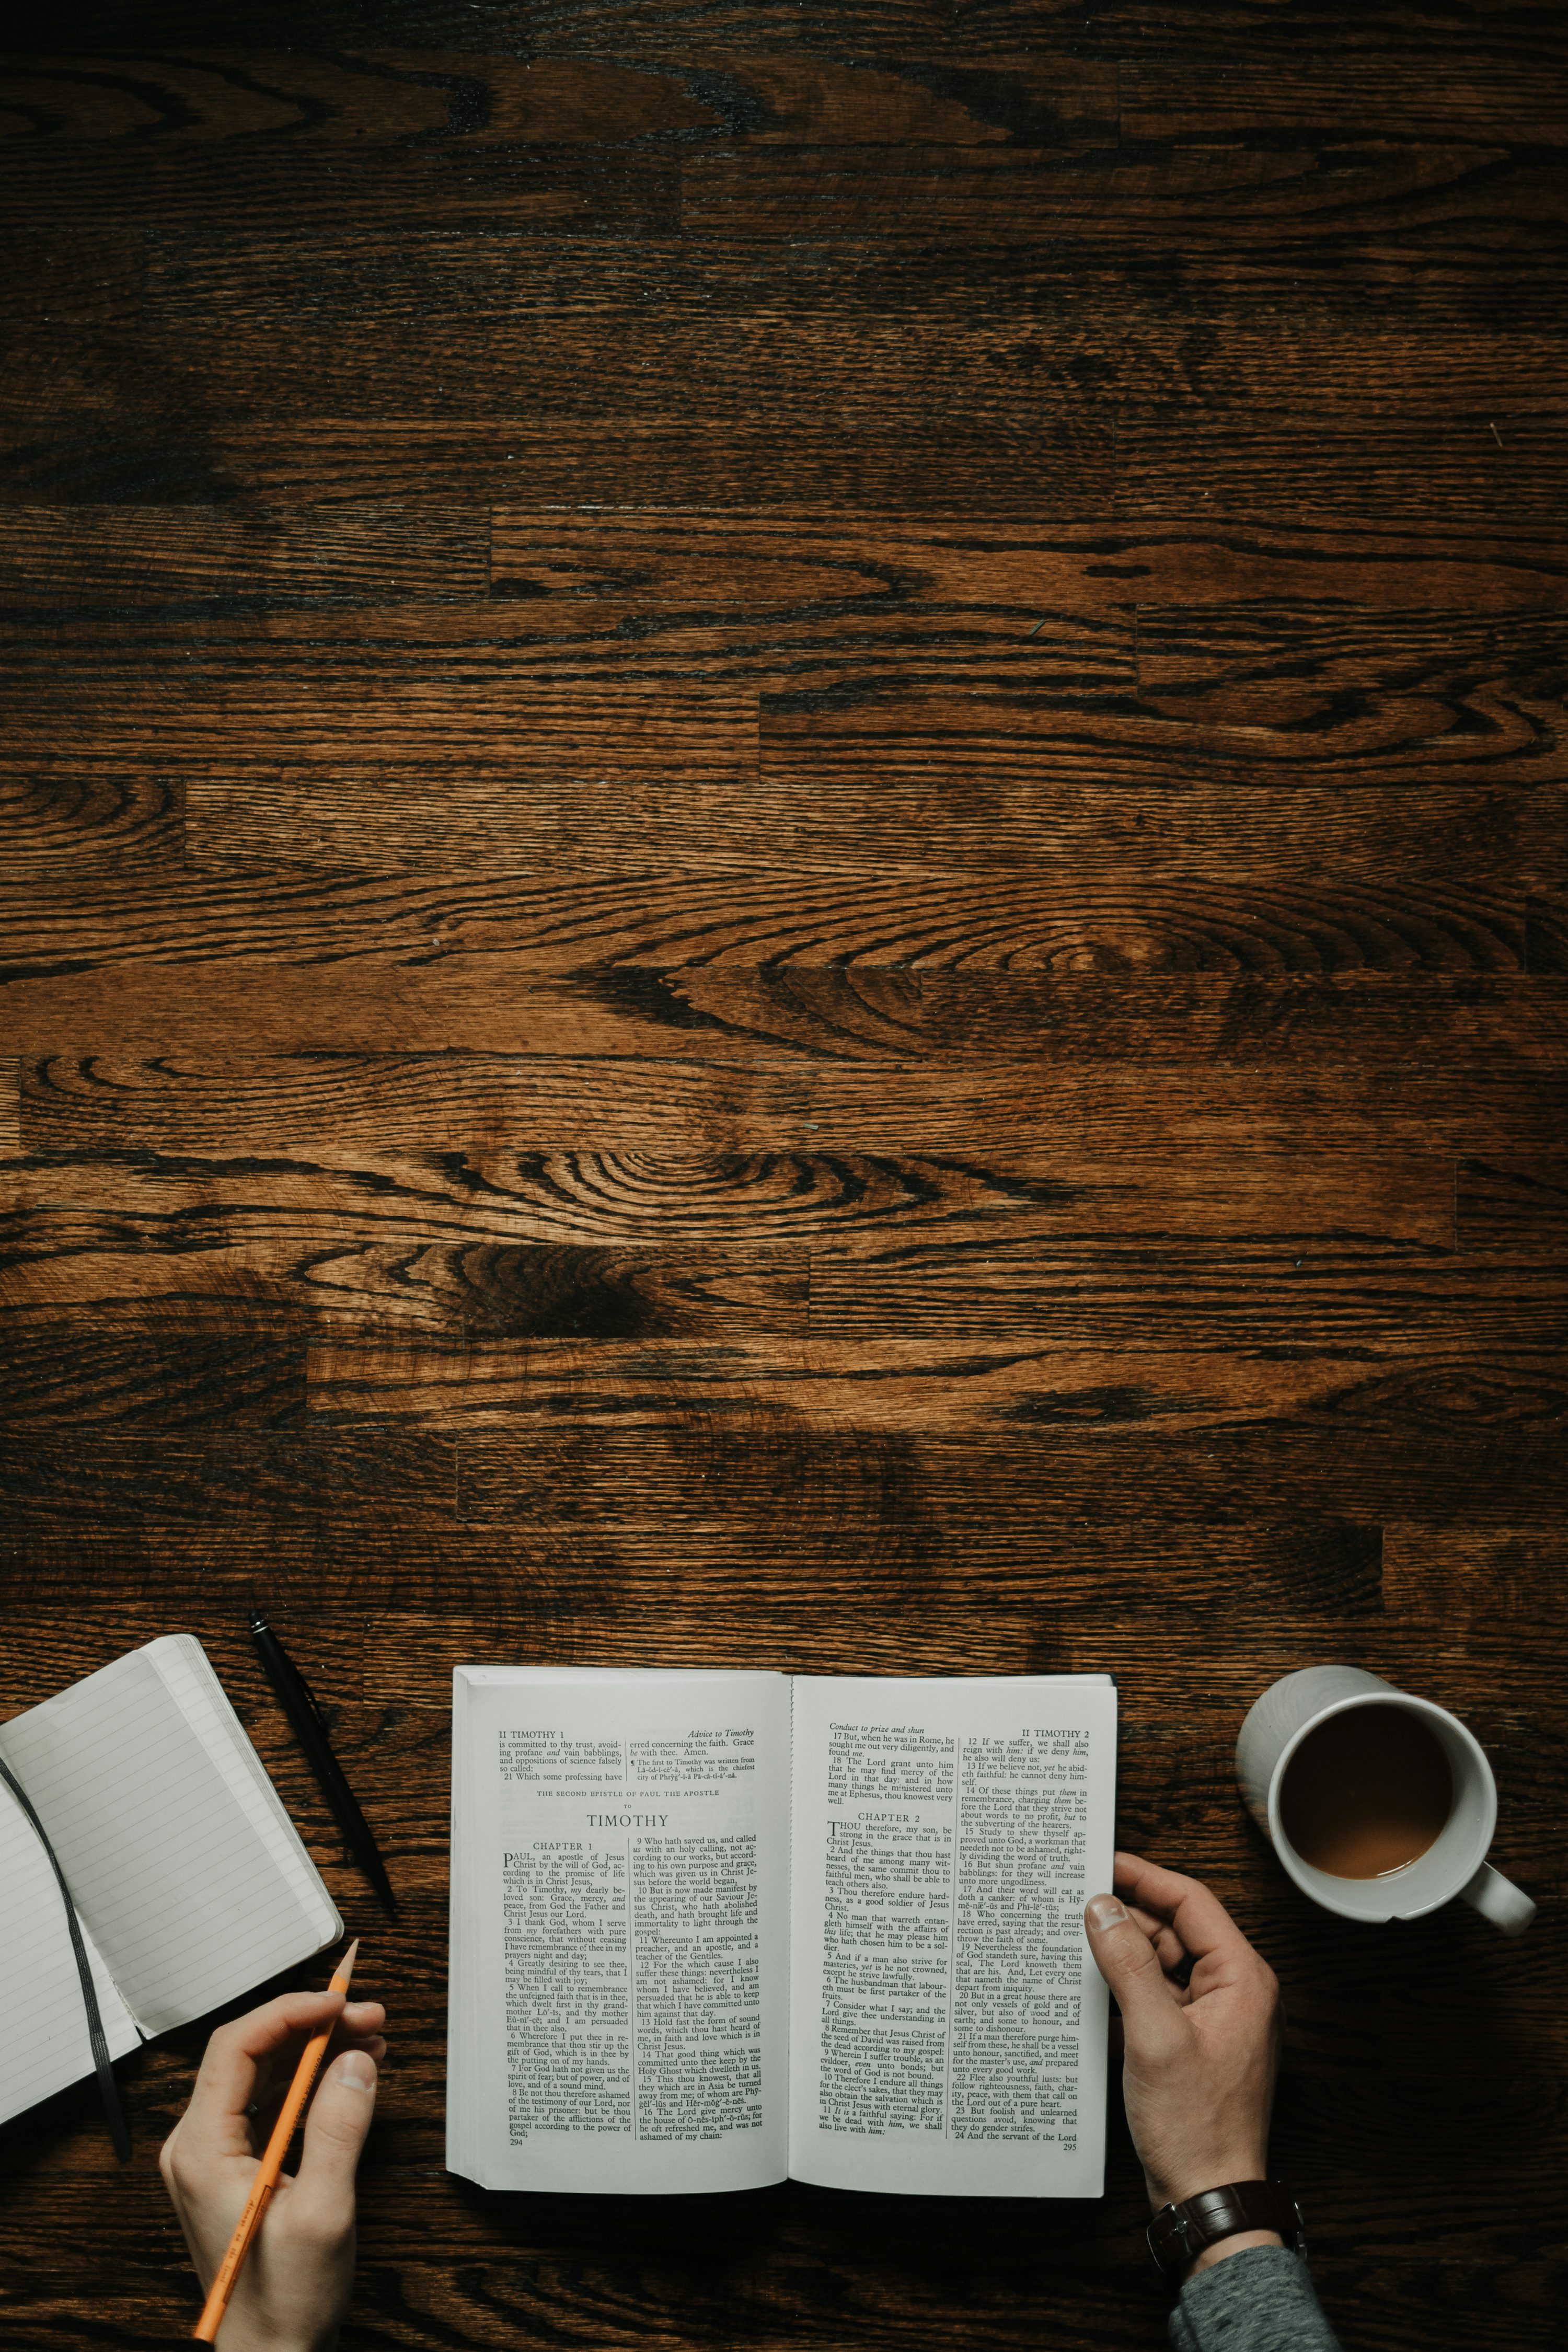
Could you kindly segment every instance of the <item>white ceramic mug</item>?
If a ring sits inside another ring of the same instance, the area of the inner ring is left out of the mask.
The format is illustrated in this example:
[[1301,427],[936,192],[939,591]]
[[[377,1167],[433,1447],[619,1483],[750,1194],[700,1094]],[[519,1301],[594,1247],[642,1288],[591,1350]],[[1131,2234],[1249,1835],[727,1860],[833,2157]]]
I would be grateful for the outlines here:
[[[1506,1934],[1521,1934],[1535,1917],[1536,1905],[1483,1859],[1492,1841],[1497,1813],[1496,1784],[1486,1753],[1466,1725],[1435,1703],[1405,1694],[1369,1671],[1344,1666],[1318,1666],[1288,1674],[1267,1689],[1250,1709],[1237,1741],[1237,1770],[1244,1799],[1294,1882],[1320,1905],[1343,1917],[1371,1922],[1418,1918],[1459,1895]],[[1450,1768],[1455,1795],[1447,1825],[1428,1851],[1393,1874],[1365,1881],[1338,1876],[1311,1865],[1294,1849],[1283,1829],[1280,1810],[1284,1775],[1304,1738],[1332,1716],[1373,1704],[1396,1706],[1415,1715],[1442,1747]]]

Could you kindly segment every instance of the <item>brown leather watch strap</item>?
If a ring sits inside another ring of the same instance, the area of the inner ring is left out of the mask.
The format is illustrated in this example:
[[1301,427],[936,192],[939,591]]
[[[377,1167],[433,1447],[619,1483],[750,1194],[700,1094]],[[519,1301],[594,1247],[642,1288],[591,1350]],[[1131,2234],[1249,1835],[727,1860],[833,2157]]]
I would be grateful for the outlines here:
[[1305,2231],[1300,2206],[1281,2181],[1253,2180],[1217,2186],[1160,2210],[1148,2226],[1147,2240],[1155,2263],[1167,2278],[1176,2279],[1205,2249],[1239,2232],[1258,2230],[1277,2231],[1288,2247],[1305,2256]]

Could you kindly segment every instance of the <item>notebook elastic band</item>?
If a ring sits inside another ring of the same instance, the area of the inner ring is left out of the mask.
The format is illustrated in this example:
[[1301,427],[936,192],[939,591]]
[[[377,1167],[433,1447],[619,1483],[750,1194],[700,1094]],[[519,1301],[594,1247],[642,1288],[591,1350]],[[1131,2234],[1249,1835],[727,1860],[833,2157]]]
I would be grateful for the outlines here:
[[37,1836],[51,1866],[61,1895],[81,1986],[93,2057],[102,2102],[115,2151],[121,2161],[129,2161],[132,2152],[129,2130],[113,2072],[91,1970],[76,1908],[61,1867],[41,1822],[26,1794],[7,1765],[0,1759],[0,1773]]

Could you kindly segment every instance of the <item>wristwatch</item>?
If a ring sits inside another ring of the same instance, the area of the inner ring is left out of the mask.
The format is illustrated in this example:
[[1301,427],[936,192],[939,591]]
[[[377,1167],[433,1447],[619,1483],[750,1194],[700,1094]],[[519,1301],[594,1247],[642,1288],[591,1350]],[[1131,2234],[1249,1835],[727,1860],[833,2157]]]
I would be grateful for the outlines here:
[[1166,2279],[1178,2280],[1188,2265],[1207,2248],[1239,2232],[1257,2230],[1277,2231],[1289,2247],[1306,2260],[1305,2225],[1299,2204],[1281,2181],[1258,2179],[1217,2186],[1159,2210],[1147,2228],[1147,2241],[1155,2263]]

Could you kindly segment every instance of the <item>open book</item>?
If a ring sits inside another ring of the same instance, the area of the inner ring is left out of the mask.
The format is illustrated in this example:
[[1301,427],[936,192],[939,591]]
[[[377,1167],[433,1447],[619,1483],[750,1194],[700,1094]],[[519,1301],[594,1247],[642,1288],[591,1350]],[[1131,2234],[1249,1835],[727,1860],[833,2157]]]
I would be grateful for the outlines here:
[[[198,1643],[189,1636],[168,1636],[130,1654],[0,1727],[0,1754],[30,1800],[55,1852],[79,1912],[110,2054],[119,2057],[146,2038],[202,2015],[341,1937],[343,1923]],[[83,1994],[58,1886],[37,1833],[4,1781],[0,1781],[0,2121],[94,2071]]]
[[833,2187],[912,2193],[1084,2197],[1102,2194],[1108,2002],[1083,1936],[1082,1903],[1111,1881],[1116,1689],[1104,1675],[942,1680],[465,1666],[455,1672],[447,2165],[491,2189],[683,2192],[760,2187],[790,2176]]

